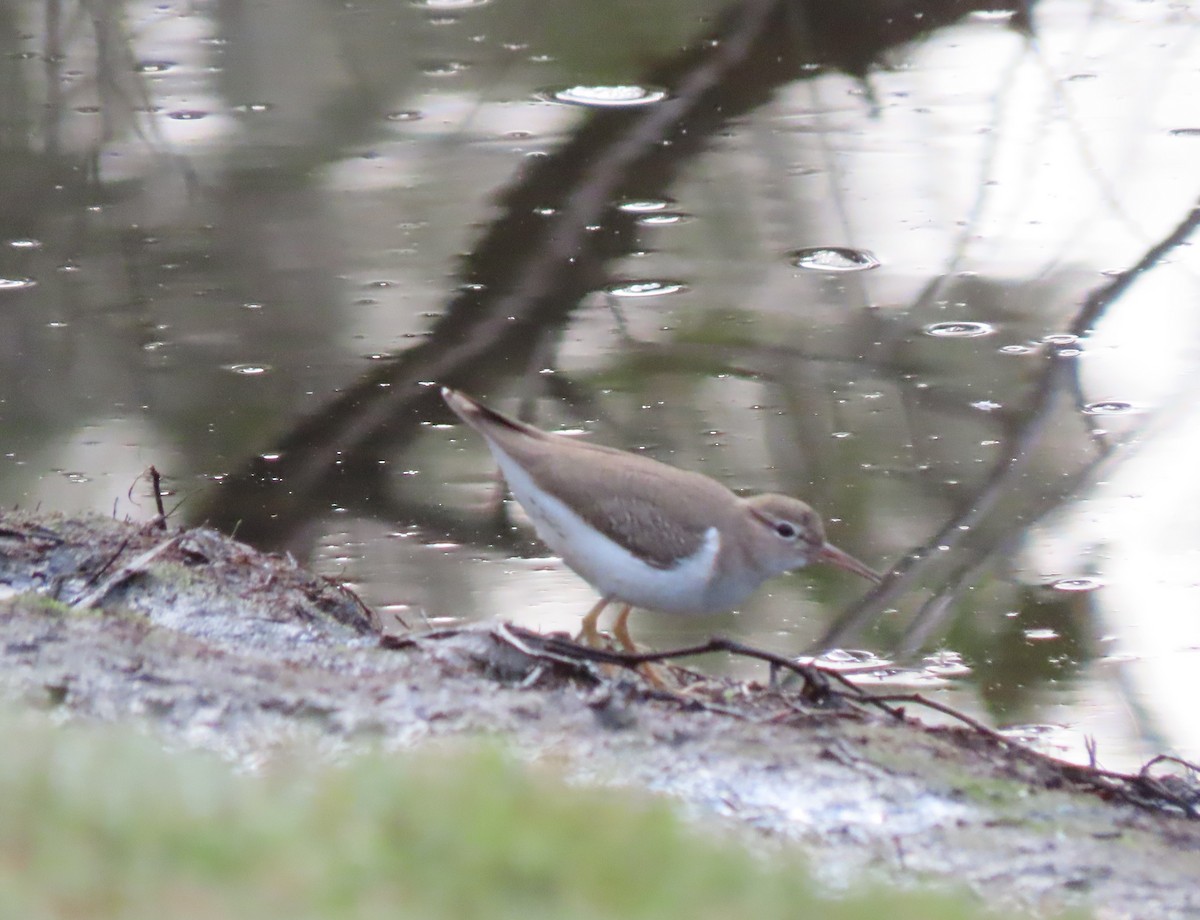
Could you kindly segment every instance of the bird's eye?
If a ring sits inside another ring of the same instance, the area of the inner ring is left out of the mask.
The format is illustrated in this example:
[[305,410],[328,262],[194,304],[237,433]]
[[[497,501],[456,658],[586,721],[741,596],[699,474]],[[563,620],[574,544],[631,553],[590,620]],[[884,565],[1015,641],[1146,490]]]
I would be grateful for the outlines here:
[[776,533],[781,537],[787,539],[794,539],[798,534],[796,527],[791,522],[781,521],[775,525]]

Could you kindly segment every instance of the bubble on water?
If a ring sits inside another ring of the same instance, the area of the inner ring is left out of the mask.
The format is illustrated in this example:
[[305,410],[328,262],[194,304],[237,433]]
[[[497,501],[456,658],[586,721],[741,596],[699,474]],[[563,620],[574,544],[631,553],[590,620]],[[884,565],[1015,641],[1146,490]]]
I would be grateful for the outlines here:
[[995,332],[995,328],[988,323],[971,321],[951,321],[929,324],[922,329],[925,334],[935,337],[960,338],[971,338],[989,335]]
[[894,662],[889,659],[884,658],[869,650],[861,649],[839,649],[829,650],[821,654],[816,660],[817,664],[832,667],[890,667]]
[[244,376],[258,376],[268,373],[273,369],[270,365],[262,364],[239,363],[239,364],[224,365],[223,369],[236,374]]
[[676,203],[670,199],[625,199],[617,204],[618,210],[630,213],[640,214],[666,211]]
[[31,288],[36,286],[38,282],[34,279],[25,277],[15,277],[13,278],[0,278],[0,291],[23,290]]
[[678,293],[686,290],[686,286],[683,282],[671,280],[626,280],[613,283],[605,287],[605,292],[618,297],[650,297]]
[[643,226],[662,226],[680,224],[693,220],[692,215],[677,211],[665,211],[661,212],[641,214],[637,218],[637,223]]
[[1136,407],[1132,403],[1119,400],[1105,400],[1088,404],[1083,407],[1083,412],[1089,415],[1113,415],[1129,413],[1135,411]]
[[934,676],[945,679],[966,677],[972,673],[972,669],[965,661],[960,653],[949,650],[942,650],[924,658],[922,670]]
[[1051,588],[1058,591],[1077,593],[1094,591],[1102,587],[1103,583],[1100,579],[1089,576],[1075,576],[1056,580],[1050,584]]
[[872,252],[846,247],[807,247],[789,252],[787,257],[793,266],[812,271],[835,272],[852,272],[870,270],[880,266],[880,261]]
[[1069,346],[1076,345],[1079,341],[1079,337],[1071,333],[1052,333],[1042,337],[1041,341],[1046,344],[1056,346]]
[[544,90],[537,94],[540,99],[564,104],[588,107],[635,107],[657,103],[668,97],[667,91],[657,87],[626,84],[622,85],[579,85]]
[[1026,641],[1033,642],[1053,641],[1061,637],[1059,633],[1052,629],[1048,628],[1031,628],[1023,631],[1023,635]]
[[440,12],[466,9],[486,5],[491,0],[411,0],[413,6],[436,12]]
[[1015,10],[1009,9],[998,8],[996,9],[984,9],[972,11],[969,15],[969,19],[988,22],[995,21],[1006,22],[1012,19],[1015,15]]
[[420,70],[424,75],[434,77],[448,77],[457,75],[467,70],[470,66],[467,62],[452,60],[443,61],[428,61],[421,65]]
[[177,110],[167,113],[167,117],[176,120],[186,121],[195,120],[199,120],[208,117],[209,112],[201,110]]

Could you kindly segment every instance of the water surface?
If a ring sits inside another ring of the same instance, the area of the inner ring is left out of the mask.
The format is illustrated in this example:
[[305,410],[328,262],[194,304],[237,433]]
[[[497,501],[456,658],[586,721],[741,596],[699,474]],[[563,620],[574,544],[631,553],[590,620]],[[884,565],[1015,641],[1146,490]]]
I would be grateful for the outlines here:
[[[801,494],[825,514],[833,541],[893,576],[875,596],[846,572],[804,571],[773,581],[737,612],[701,620],[636,614],[633,634],[657,647],[724,633],[797,655],[826,645],[867,651],[944,678],[946,699],[1078,757],[1093,736],[1103,763],[1117,767],[1162,750],[1200,758],[1197,694],[1200,525],[1194,470],[1200,329],[1194,236],[1199,130],[1196,14],[1182,4],[1049,0],[1018,14],[998,4],[914,3],[903,17],[836,3],[531,3],[514,1],[327,4],[302,0],[121,4],[96,17],[74,3],[11,3],[3,19],[3,202],[0,219],[0,500],[27,507],[150,516],[144,469],[167,473],[180,521],[210,521],[353,583],[368,601],[417,621],[505,616],[542,629],[574,629],[594,594],[534,541],[517,508],[501,504],[487,452],[440,407],[434,383],[451,382],[552,429],[569,430],[714,476],[738,491],[777,490]],[[707,666],[762,677],[756,666],[723,660]]]

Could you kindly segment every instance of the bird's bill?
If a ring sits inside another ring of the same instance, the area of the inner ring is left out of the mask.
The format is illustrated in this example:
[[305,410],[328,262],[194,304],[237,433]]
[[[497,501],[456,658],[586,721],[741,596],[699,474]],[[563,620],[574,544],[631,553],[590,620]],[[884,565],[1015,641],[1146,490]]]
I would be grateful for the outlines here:
[[815,561],[825,563],[848,570],[877,584],[883,580],[881,575],[848,553],[829,543],[825,543],[815,556]]

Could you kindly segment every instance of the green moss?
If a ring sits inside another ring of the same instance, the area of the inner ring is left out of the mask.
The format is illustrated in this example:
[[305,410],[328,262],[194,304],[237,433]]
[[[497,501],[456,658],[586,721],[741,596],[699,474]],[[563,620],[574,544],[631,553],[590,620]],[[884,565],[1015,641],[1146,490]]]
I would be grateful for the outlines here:
[[0,915],[34,920],[71,917],[176,920],[219,918],[474,918],[729,917],[918,918],[932,920],[982,916],[972,904],[945,896],[876,890],[842,901],[820,901],[794,856],[762,860],[731,844],[707,839],[680,823],[662,802],[614,790],[574,790],[543,771],[520,767],[490,751],[357,757],[344,767],[277,766],[260,776],[239,775],[222,763],[198,753],[168,754],[151,741],[122,730],[64,729],[0,719],[6,754],[0,758]]
[[72,614],[74,610],[67,602],[56,600],[45,595],[34,591],[30,591],[13,595],[0,602],[0,609],[14,609],[18,607],[35,612],[60,617]]

